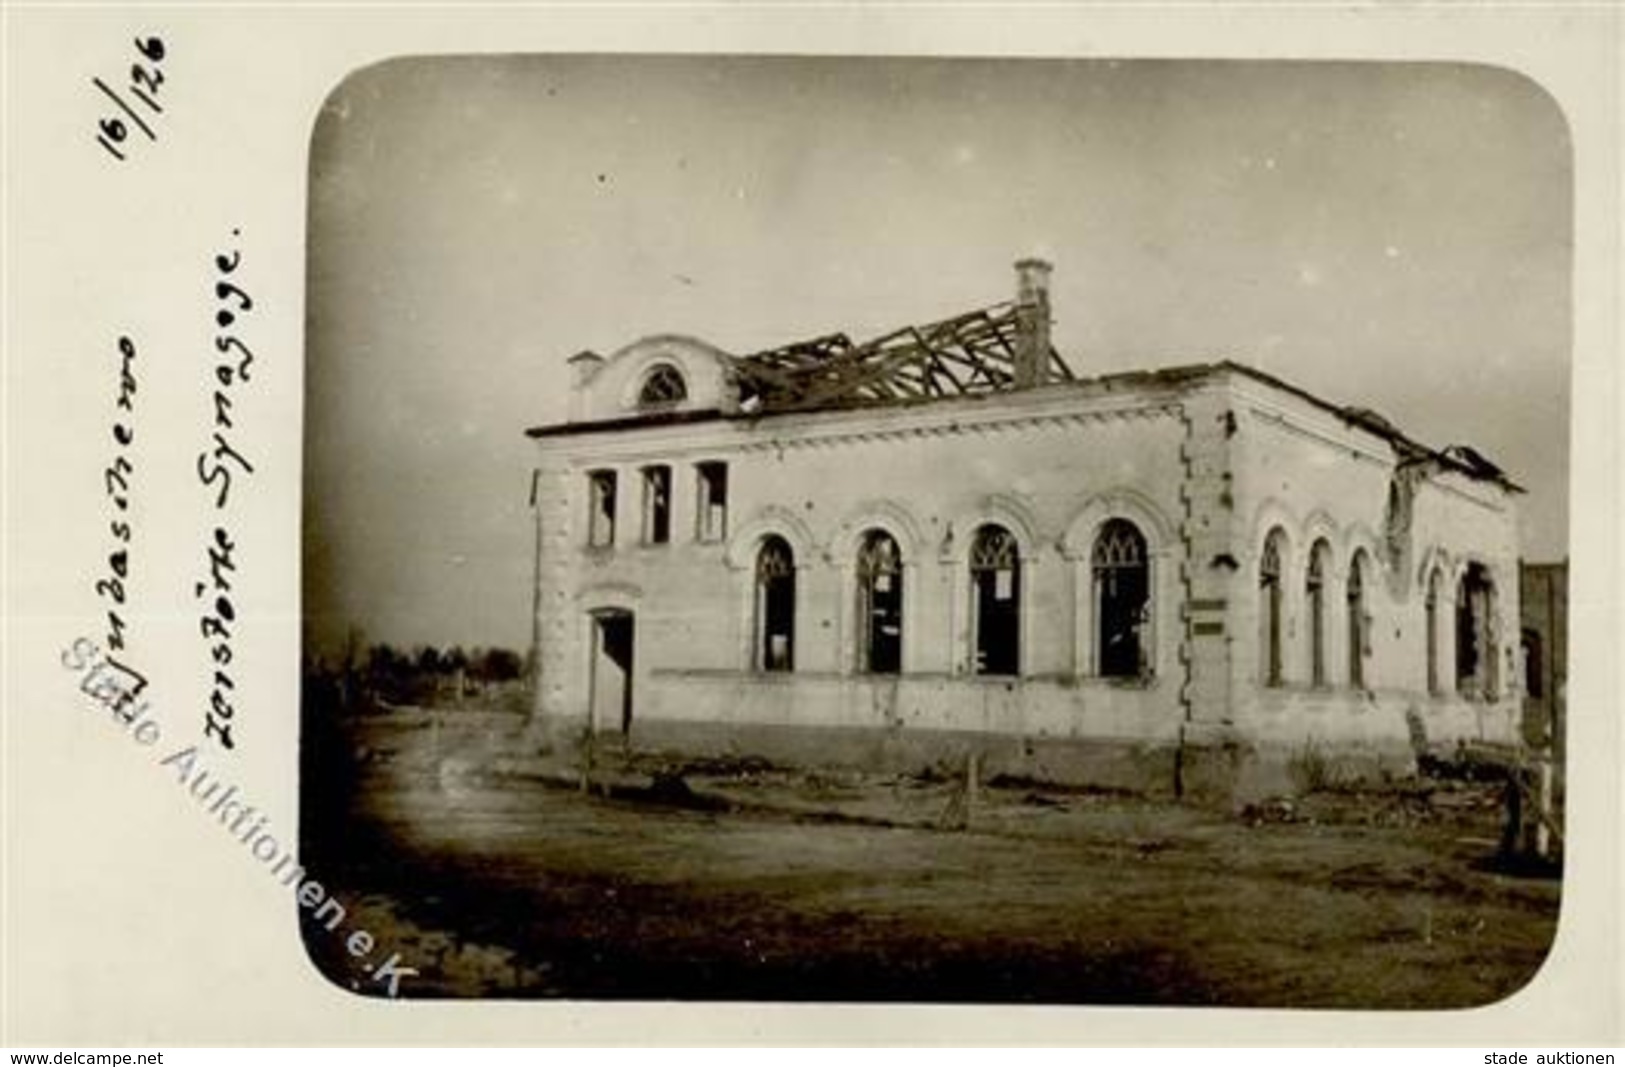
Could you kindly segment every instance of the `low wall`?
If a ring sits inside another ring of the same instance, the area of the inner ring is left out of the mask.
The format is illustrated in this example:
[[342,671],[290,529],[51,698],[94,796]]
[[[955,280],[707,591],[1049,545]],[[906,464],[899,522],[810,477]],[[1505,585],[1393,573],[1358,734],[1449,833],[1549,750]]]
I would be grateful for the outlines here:
[[997,678],[916,674],[893,676],[797,673],[780,675],[736,672],[656,671],[644,678],[633,721],[639,724],[700,720],[722,724],[901,729],[1003,735],[1031,739],[1101,739],[1139,741],[1170,740],[1176,736],[1181,712],[1175,683],[1159,680],[1146,682],[1058,677]]
[[[1124,790],[1232,807],[1263,798],[1358,782],[1390,781],[1415,775],[1417,752],[1449,753],[1461,741],[1508,741],[1515,735],[1516,717],[1503,706],[1406,693],[1276,688],[1255,692],[1231,723],[1185,722],[1172,682],[1122,683],[1097,680],[785,675],[660,671],[639,678],[631,729],[623,741],[632,751],[692,757],[756,757],[791,766],[844,767],[887,774],[961,773],[967,756],[977,753],[985,781],[1001,775],[1070,787]],[[586,718],[538,720],[545,742],[558,747],[580,741]]]
[[1428,694],[1396,689],[1365,691],[1297,686],[1255,688],[1249,700],[1238,708],[1236,727],[1259,743],[1295,743],[1311,739],[1340,748],[1382,747],[1398,742],[1414,748],[1437,750],[1452,748],[1459,742],[1517,743],[1519,710],[1516,699],[1489,702],[1467,699],[1455,694]]
[[[598,735],[624,744],[629,752],[701,759],[762,759],[780,766],[850,769],[872,773],[923,776],[963,775],[967,758],[975,753],[983,782],[1002,776],[1064,786],[1171,796],[1177,795],[1177,741],[1085,740],[1011,736],[1007,734],[921,729],[797,726],[793,725],[669,720],[637,723],[623,739],[619,732]],[[582,734],[580,721],[545,723],[538,728],[554,749],[580,744]]]

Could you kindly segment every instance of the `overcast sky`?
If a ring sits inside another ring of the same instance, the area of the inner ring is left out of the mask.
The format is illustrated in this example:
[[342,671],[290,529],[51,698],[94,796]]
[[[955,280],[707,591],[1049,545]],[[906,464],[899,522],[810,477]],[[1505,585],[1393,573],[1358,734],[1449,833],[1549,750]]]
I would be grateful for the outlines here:
[[311,145],[305,600],[320,641],[355,623],[372,642],[526,646],[534,537],[527,508],[532,447],[523,430],[564,417],[565,358],[587,347],[606,354],[648,333],[689,332],[737,354],[839,329],[859,338],[1011,297],[1014,259],[1034,253],[1053,260],[1054,343],[1079,375],[1233,357],[1338,403],[1372,407],[1427,444],[1473,443],[1531,491],[1520,501],[1526,558],[1567,555],[1571,178],[1566,126],[1536,86],[1498,69],[1454,65],[560,57],[399,60],[355,73],[328,100]]

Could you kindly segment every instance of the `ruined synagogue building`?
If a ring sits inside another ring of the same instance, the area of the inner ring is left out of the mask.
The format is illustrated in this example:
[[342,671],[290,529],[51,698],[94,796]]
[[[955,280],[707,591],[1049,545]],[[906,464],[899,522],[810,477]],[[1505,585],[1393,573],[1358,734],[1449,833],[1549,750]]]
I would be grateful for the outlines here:
[[1018,262],[1016,299],[857,343],[842,332],[738,357],[689,336],[647,336],[608,356],[574,355],[568,421],[527,431],[537,447],[536,728],[553,744],[587,736],[644,749],[907,769],[978,756],[986,770],[1055,782],[1186,794],[1274,788],[1304,756],[1322,754],[1367,773],[1410,773],[1419,753],[1470,743],[1514,743],[1520,726],[1518,486],[1470,446],[1427,447],[1368,409],[1341,406],[1233,361],[1083,377],[1050,344],[1049,263]]

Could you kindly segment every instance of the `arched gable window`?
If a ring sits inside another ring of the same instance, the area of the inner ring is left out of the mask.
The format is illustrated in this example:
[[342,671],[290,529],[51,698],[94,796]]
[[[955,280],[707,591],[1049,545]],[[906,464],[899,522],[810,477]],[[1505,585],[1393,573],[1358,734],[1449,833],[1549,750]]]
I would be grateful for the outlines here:
[[1306,576],[1306,597],[1309,620],[1310,638],[1310,677],[1312,685],[1324,687],[1328,684],[1326,648],[1326,578],[1329,567],[1330,545],[1322,538],[1316,541],[1311,549]]
[[902,562],[896,541],[883,530],[874,529],[866,532],[860,545],[856,565],[858,629],[857,668],[861,672],[891,674],[900,672],[902,661],[903,617],[903,583]]
[[1132,523],[1122,519],[1112,519],[1101,527],[1092,551],[1098,673],[1105,677],[1137,677],[1148,673],[1147,651],[1144,640],[1145,629],[1149,621],[1149,575],[1146,540]]
[[1439,667],[1440,621],[1439,611],[1441,592],[1442,576],[1440,570],[1434,569],[1429,574],[1425,597],[1426,628],[1426,655],[1427,687],[1430,694],[1438,694],[1442,689]]
[[1266,686],[1279,686],[1283,680],[1282,662],[1283,589],[1282,580],[1282,555],[1285,536],[1282,530],[1278,527],[1271,530],[1265,540],[1259,567],[1259,620],[1260,680]]
[[1348,665],[1349,685],[1354,688],[1364,688],[1366,684],[1366,662],[1369,640],[1365,594],[1367,555],[1363,549],[1358,549],[1351,559],[1347,581]]
[[980,675],[1018,675],[1020,668],[1020,562],[1017,541],[1005,527],[989,524],[977,530],[971,546],[969,561],[974,637],[972,671]]
[[681,372],[674,366],[668,363],[658,363],[649,369],[644,378],[638,396],[638,407],[643,408],[654,408],[678,403],[687,398],[686,382]]
[[756,594],[756,665],[758,669],[773,672],[793,670],[796,591],[794,556],[790,545],[781,537],[769,536],[763,540],[757,555],[755,572]]

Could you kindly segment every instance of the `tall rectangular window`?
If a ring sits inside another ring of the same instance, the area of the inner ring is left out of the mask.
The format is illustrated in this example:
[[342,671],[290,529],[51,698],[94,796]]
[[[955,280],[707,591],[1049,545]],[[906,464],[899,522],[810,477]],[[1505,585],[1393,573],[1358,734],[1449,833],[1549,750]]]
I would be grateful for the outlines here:
[[667,466],[650,466],[643,469],[643,525],[642,538],[645,544],[664,544],[670,541],[671,480],[671,468]]
[[1310,678],[1313,686],[1322,687],[1328,685],[1327,653],[1327,576],[1331,571],[1331,550],[1328,542],[1322,538],[1312,545],[1306,583],[1306,598],[1308,607],[1310,630]]
[[696,466],[698,483],[696,536],[699,541],[721,541],[727,537],[728,473],[726,462],[704,462]]
[[589,491],[588,544],[593,547],[605,547],[613,545],[615,536],[616,501],[616,472],[609,470],[602,470],[589,473]]
[[1425,602],[1426,626],[1426,668],[1428,692],[1435,695],[1441,692],[1439,661],[1439,636],[1440,604],[1442,573],[1435,569],[1430,573]]
[[1347,582],[1348,624],[1348,667],[1349,683],[1352,688],[1365,689],[1367,682],[1365,666],[1370,633],[1364,591],[1366,552],[1357,549],[1351,561]]
[[972,672],[979,675],[1020,675],[1020,564],[1018,544],[1008,530],[996,525],[986,525],[979,528],[972,543],[969,561],[972,599],[973,645]]
[[792,549],[784,539],[776,536],[770,536],[763,541],[757,557],[757,645],[756,665],[759,670],[774,672],[787,672],[793,669],[796,602],[795,563]]
[[1283,622],[1283,558],[1286,534],[1277,526],[1266,537],[1260,561],[1259,577],[1259,645],[1260,661],[1259,680],[1264,686],[1277,687],[1283,684],[1282,626]]
[[899,550],[895,540],[883,530],[874,529],[867,532],[860,547],[856,568],[858,592],[858,671],[879,674],[898,674],[901,668],[903,617],[903,576]]
[[1094,544],[1092,559],[1096,610],[1097,672],[1102,677],[1134,678],[1147,676],[1149,672],[1145,630],[1149,622],[1149,571],[1146,541],[1136,526],[1124,519],[1111,519],[1102,526]]
[[1494,612],[1494,593],[1488,569],[1476,562],[1468,565],[1457,586],[1456,605],[1456,671],[1458,690],[1471,699],[1494,699],[1497,694],[1496,664],[1497,654],[1492,628]]

